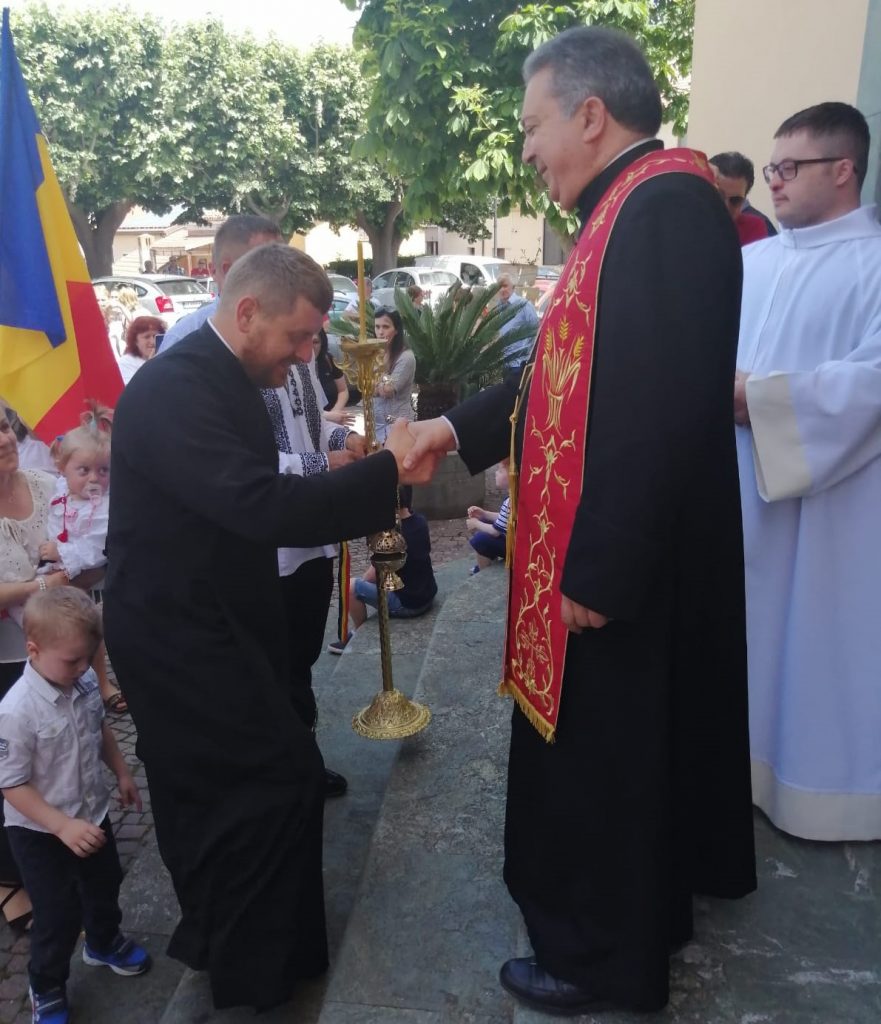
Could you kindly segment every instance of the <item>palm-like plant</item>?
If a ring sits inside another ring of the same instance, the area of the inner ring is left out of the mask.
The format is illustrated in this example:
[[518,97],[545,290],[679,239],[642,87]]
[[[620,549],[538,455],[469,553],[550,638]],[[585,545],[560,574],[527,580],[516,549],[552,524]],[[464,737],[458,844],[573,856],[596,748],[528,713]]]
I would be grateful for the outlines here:
[[416,381],[419,386],[417,417],[422,420],[441,415],[459,401],[463,387],[469,383],[501,378],[505,363],[505,351],[511,344],[532,338],[536,332],[533,326],[518,327],[502,336],[501,329],[518,314],[516,306],[501,308],[493,302],[500,286],[496,284],[486,288],[467,289],[457,284],[449,289],[434,310],[427,306],[416,308],[405,291],[396,288],[395,303],[403,322],[408,341],[416,359]]

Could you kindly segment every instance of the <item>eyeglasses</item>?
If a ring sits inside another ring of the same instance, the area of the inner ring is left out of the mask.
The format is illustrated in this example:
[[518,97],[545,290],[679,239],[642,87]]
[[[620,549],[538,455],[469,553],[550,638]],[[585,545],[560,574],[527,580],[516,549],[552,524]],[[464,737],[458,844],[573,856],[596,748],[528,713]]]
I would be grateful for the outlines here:
[[784,181],[792,180],[797,177],[799,166],[832,162],[847,158],[838,156],[836,157],[815,158],[796,160],[784,160],[778,164],[770,163],[762,168],[763,178],[769,185],[775,172]]

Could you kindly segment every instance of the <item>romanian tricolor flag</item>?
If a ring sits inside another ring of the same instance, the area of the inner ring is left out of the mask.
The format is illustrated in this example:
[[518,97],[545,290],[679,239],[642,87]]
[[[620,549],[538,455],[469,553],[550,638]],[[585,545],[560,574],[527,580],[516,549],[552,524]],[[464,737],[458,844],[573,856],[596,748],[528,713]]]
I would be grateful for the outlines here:
[[122,391],[122,381],[59,183],[49,159],[47,144],[32,106],[14,49],[9,24],[9,9],[3,9],[0,51],[0,396],[10,404],[33,431],[47,443],[78,424],[86,399],[95,399],[112,408]]

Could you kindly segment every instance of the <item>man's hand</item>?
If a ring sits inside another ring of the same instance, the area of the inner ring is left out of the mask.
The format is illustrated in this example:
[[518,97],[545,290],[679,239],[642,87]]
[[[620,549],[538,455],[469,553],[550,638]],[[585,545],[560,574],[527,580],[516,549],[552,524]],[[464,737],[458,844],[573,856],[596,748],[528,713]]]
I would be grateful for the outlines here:
[[345,444],[347,449],[353,453],[359,458],[365,457],[368,453],[367,442],[365,437],[355,432],[350,432],[347,437]]
[[414,424],[402,419],[397,419],[390,428],[384,446],[385,450],[392,452],[398,464],[399,484],[426,484],[434,474],[440,454],[428,449],[418,453],[416,458],[409,458],[418,448],[411,428],[422,424]]
[[606,616],[580,605],[561,595],[561,616],[564,624],[570,632],[578,634],[589,628],[596,629],[604,627],[609,621]]
[[142,812],[142,802],[140,793],[130,772],[127,770],[117,775],[117,781],[120,798],[119,802],[121,807],[125,807],[134,806],[138,812]]
[[405,470],[415,470],[421,460],[433,455],[433,466],[441,456],[456,449],[456,438],[449,424],[445,419],[439,417],[431,420],[411,422],[407,424],[413,443],[412,448],[404,461]]
[[750,426],[750,421],[749,412],[747,404],[745,385],[751,374],[736,369],[735,375],[734,388],[734,415],[735,423],[740,426]]
[[330,451],[327,456],[330,471],[350,464],[358,460],[359,456],[349,449],[338,451]]
[[101,828],[83,819],[67,818],[57,834],[64,844],[78,857],[85,858],[96,852],[106,843],[106,836]]

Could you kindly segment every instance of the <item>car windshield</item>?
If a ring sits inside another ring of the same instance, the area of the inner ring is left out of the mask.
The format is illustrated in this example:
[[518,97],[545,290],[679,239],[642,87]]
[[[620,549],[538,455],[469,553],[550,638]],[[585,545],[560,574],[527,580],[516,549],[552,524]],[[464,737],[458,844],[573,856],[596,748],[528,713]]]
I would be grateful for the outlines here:
[[179,278],[155,282],[158,288],[167,295],[172,296],[192,295],[203,296],[206,294],[206,289],[197,281],[193,279]]

